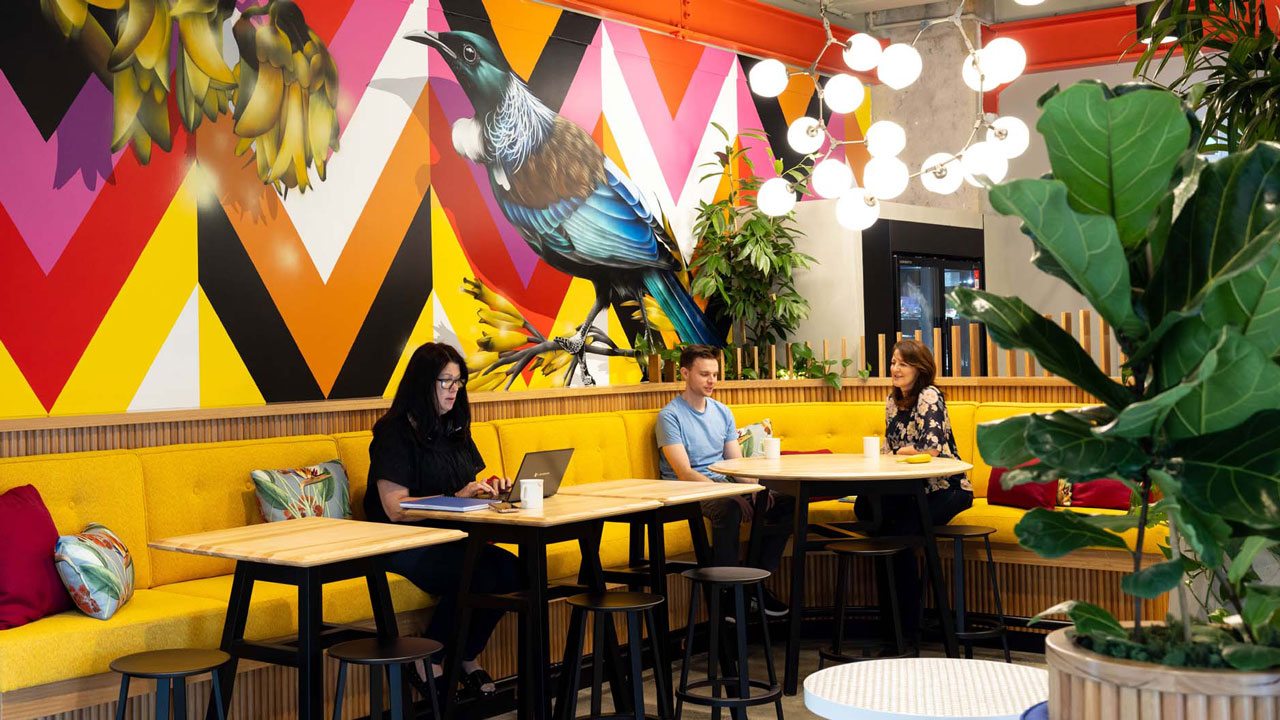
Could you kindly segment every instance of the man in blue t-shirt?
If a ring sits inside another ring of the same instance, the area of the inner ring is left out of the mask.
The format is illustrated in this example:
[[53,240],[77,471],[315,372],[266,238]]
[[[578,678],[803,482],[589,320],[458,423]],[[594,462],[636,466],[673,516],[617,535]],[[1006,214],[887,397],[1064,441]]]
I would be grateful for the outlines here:
[[[733,414],[727,406],[711,398],[719,372],[718,356],[714,348],[694,344],[683,349],[680,359],[680,372],[686,388],[659,412],[656,429],[657,443],[660,449],[659,467],[662,479],[704,482],[757,482],[753,480],[736,480],[710,471],[709,466],[722,460],[741,457]],[[701,502],[702,513],[711,521],[713,564],[721,566],[739,564],[740,525],[752,519],[753,501],[749,496],[737,496]],[[777,569],[794,522],[794,498],[768,491],[769,496],[766,525],[758,566],[773,573]],[[787,615],[788,607],[765,589],[765,613],[774,617]]]

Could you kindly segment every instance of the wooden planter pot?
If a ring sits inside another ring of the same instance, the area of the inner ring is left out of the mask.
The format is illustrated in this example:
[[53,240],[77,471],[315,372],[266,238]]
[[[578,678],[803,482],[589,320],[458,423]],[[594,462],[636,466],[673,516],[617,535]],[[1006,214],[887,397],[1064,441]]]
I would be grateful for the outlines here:
[[1049,704],[1051,720],[1257,720],[1280,718],[1280,672],[1246,672],[1231,670],[1185,669],[1107,657],[1077,646],[1069,629],[1060,629],[1050,634],[1046,641],[1046,658],[1049,668]]

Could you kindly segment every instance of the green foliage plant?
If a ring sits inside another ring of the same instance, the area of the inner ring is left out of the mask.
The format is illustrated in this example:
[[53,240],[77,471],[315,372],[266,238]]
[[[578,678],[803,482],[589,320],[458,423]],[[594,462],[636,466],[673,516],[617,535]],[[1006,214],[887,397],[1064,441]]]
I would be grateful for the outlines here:
[[[1262,0],[1163,0],[1154,4],[1145,26],[1139,30],[1134,46],[1141,49],[1134,75],[1152,78],[1172,62],[1181,64],[1181,72],[1166,86],[1186,98],[1195,109],[1204,111],[1204,131],[1200,145],[1203,151],[1240,151],[1260,141],[1280,141],[1280,44],[1275,31],[1270,27]],[[1176,42],[1142,44],[1139,38],[1174,37]],[[1170,8],[1169,18],[1153,22],[1156,8]]]
[[[713,161],[700,165],[712,169],[700,178],[700,182],[722,180],[728,173],[729,185],[726,197],[714,202],[700,202],[693,231],[698,240],[690,265],[692,276],[691,290],[697,296],[718,299],[733,325],[742,328],[738,342],[742,345],[771,345],[786,338],[810,312],[810,303],[795,290],[794,271],[810,267],[814,259],[797,250],[794,243],[804,234],[796,227],[793,213],[773,218],[759,211],[754,202],[754,195],[762,183],[741,139],[746,138],[768,141],[762,133],[751,131],[732,136],[720,125],[712,123],[727,143]],[[800,181],[805,175],[800,167],[784,171],[781,160],[774,159],[775,171],[793,182]],[[736,169],[744,164],[750,171],[739,176]]]
[[[820,360],[816,358],[812,349],[808,344],[796,344],[791,346],[792,362],[792,373],[795,378],[821,379],[834,389],[841,389],[843,385],[843,373],[855,361],[849,357],[841,360],[831,359]],[[780,368],[779,376],[784,371]]]
[[[1127,359],[1121,383],[1103,373],[1071,336],[1018,299],[967,288],[956,289],[949,300],[965,317],[982,322],[999,346],[1031,352],[1045,369],[1076,384],[1103,403],[1086,409],[1019,416],[978,427],[978,451],[990,465],[1014,468],[1036,458],[1041,463],[1004,474],[1003,485],[1119,478],[1132,489],[1132,511],[1121,516],[1031,509],[1014,528],[1020,544],[1050,559],[1087,547],[1117,548],[1132,552],[1134,571],[1123,578],[1120,587],[1133,598],[1134,625],[1123,627],[1106,609],[1070,600],[1041,614],[1067,614],[1081,643],[1110,654],[1172,664],[1228,665],[1245,671],[1280,666],[1280,586],[1263,585],[1251,568],[1255,558],[1280,540],[1280,145],[1265,141],[1210,162],[1197,155],[1201,130],[1190,108],[1175,94],[1149,85],[1085,82],[1046,94],[1037,128],[1046,141],[1052,174],[1046,178],[1013,180],[990,188],[991,205],[1000,213],[1019,217],[1034,246],[1033,265],[1073,286],[1114,329]],[[1209,582],[1204,602],[1211,622],[1192,619],[1184,600],[1182,616],[1163,626],[1143,627],[1141,601],[1178,589],[1193,575]],[[1169,543],[1164,561],[1142,567],[1144,535],[1156,524],[1168,525]]]

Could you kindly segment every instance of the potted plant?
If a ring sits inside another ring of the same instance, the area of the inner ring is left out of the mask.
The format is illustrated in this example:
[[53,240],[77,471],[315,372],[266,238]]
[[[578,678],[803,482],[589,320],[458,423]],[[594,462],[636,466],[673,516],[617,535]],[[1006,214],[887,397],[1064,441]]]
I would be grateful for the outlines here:
[[[1051,717],[1160,718],[1176,705],[1181,717],[1270,717],[1280,699],[1280,586],[1263,584],[1251,569],[1255,557],[1280,541],[1280,206],[1280,145],[1264,142],[1210,162],[1197,155],[1200,126],[1178,96],[1149,85],[1106,86],[1088,81],[1044,96],[1037,128],[1045,139],[1053,172],[1048,178],[1015,180],[989,189],[995,210],[1021,218],[1034,246],[1033,264],[1076,288],[1114,329],[1126,358],[1121,383],[1105,375],[1070,335],[1019,300],[961,287],[950,299],[963,316],[983,322],[998,345],[1032,352],[1043,367],[1083,388],[1103,404],[1083,410],[1021,416],[978,427],[978,450],[991,466],[1014,467],[1038,458],[1040,463],[1009,472],[1002,479],[1006,487],[1026,482],[1082,482],[1106,477],[1122,479],[1133,491],[1133,510],[1123,517],[1031,509],[1014,528],[1021,545],[1049,558],[1087,547],[1123,548],[1133,553],[1133,570],[1120,584],[1134,600],[1134,622],[1126,627],[1102,607],[1068,601],[1041,614],[1065,614],[1074,625],[1047,637]],[[1209,618],[1192,617],[1188,602],[1180,602],[1181,614],[1162,623],[1143,623],[1141,601],[1180,588],[1190,576],[1208,579]],[[1144,536],[1157,523],[1169,528],[1165,560],[1142,567]]]

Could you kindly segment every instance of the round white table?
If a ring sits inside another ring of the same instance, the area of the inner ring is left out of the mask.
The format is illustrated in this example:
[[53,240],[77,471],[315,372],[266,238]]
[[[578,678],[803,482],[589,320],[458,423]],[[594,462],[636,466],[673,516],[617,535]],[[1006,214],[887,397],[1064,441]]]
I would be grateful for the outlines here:
[[915,718],[944,718],[948,720],[1018,720],[1026,709],[1048,698],[1048,673],[1040,668],[989,661],[942,658],[909,658],[876,660],[835,666],[809,675],[803,683],[805,707],[814,713],[829,720],[905,720]]

